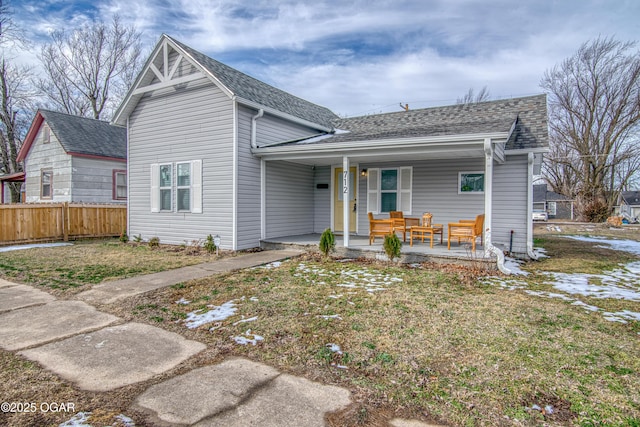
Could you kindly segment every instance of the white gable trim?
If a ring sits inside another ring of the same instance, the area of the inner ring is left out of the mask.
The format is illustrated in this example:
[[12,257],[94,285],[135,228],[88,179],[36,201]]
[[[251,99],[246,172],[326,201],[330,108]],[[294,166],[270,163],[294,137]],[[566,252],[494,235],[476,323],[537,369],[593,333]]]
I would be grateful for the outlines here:
[[[169,36],[163,34],[147,60],[142,70],[138,75],[135,81],[114,115],[112,122],[114,124],[124,126],[129,114],[135,107],[143,94],[152,91],[203,78],[207,78],[231,99],[234,95],[232,91],[221,83],[217,78],[179,46],[173,42]],[[185,60],[189,61],[199,72],[190,75],[177,78],[173,78],[180,63]],[[178,53],[178,58],[170,71],[168,66],[169,46]],[[161,82],[150,85],[143,85],[142,82],[149,73],[153,73]],[[163,62],[162,71],[155,66],[154,62],[161,54]]]

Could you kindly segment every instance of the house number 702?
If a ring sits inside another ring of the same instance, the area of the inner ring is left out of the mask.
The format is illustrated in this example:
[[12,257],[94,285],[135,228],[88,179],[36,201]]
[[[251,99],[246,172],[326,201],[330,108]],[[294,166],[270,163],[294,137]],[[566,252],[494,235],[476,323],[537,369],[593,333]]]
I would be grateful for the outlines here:
[[349,172],[347,171],[343,171],[343,194],[347,194],[349,190],[348,188],[348,184]]

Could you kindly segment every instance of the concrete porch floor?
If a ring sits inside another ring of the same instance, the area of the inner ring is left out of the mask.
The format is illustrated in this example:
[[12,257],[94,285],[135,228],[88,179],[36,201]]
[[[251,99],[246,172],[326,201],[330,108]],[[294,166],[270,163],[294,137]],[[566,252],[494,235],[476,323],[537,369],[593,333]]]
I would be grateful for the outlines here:
[[[481,264],[487,268],[497,268],[495,256],[485,257],[484,247],[477,242],[476,251],[472,252],[470,243],[452,243],[451,250],[447,250],[447,241],[445,237],[441,245],[439,239],[435,239],[433,248],[431,248],[428,240],[423,243],[414,239],[414,245],[410,246],[408,235],[407,242],[403,242],[400,261],[404,263],[430,262],[475,265]],[[336,250],[335,254],[342,257],[353,258],[363,257],[383,260],[387,259],[382,243],[382,238],[376,238],[375,243],[369,245],[368,236],[351,235],[349,239],[349,248],[344,248],[344,240],[342,235],[336,235]],[[261,247],[265,249],[275,249],[296,248],[311,251],[318,251],[318,244],[321,236],[318,232],[312,234],[296,235],[265,239],[261,243]]]

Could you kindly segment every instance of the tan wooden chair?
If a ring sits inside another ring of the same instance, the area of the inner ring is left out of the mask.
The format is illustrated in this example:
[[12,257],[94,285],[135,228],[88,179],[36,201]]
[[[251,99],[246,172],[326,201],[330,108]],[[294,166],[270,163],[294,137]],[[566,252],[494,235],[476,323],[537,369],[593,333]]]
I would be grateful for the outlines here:
[[375,241],[375,237],[378,236],[384,238],[384,236],[391,234],[395,232],[394,228],[394,224],[393,220],[389,219],[374,219],[373,215],[370,211],[368,214],[370,227],[369,238],[369,246]]
[[411,227],[420,224],[420,220],[417,218],[405,218],[402,211],[390,211],[389,214],[391,220],[393,221],[395,232],[399,232],[402,233],[403,241],[406,242],[406,233],[409,232]]
[[443,224],[433,224],[432,221],[433,215],[427,212],[423,214],[422,219],[422,225],[414,225],[410,227],[410,246],[413,246],[413,241],[414,237],[422,239],[421,240],[424,244],[425,237],[430,239],[430,247],[433,248],[433,242],[434,236],[439,234],[441,239],[440,243],[443,243]]
[[483,244],[483,240],[484,214],[479,214],[475,220],[461,220],[457,223],[448,223],[448,251],[450,248],[452,238],[457,238],[459,245],[462,240],[466,240],[472,242],[472,250],[475,252],[476,240],[479,236],[481,240],[481,244]]

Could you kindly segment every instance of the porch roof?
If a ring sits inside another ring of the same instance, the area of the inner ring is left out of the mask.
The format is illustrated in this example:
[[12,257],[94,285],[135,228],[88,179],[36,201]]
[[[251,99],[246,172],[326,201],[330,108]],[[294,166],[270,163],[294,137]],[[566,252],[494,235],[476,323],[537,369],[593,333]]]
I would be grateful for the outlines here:
[[354,161],[367,161],[392,156],[393,160],[416,160],[424,158],[478,157],[483,155],[485,137],[491,139],[493,143],[501,144],[505,151],[521,151],[544,152],[548,145],[546,94],[528,97],[471,104],[463,104],[341,119],[335,122],[336,131],[306,138],[258,147],[253,150],[256,155],[271,159],[302,161],[306,157],[318,164],[317,160],[324,158],[334,161],[344,154],[354,157]]

